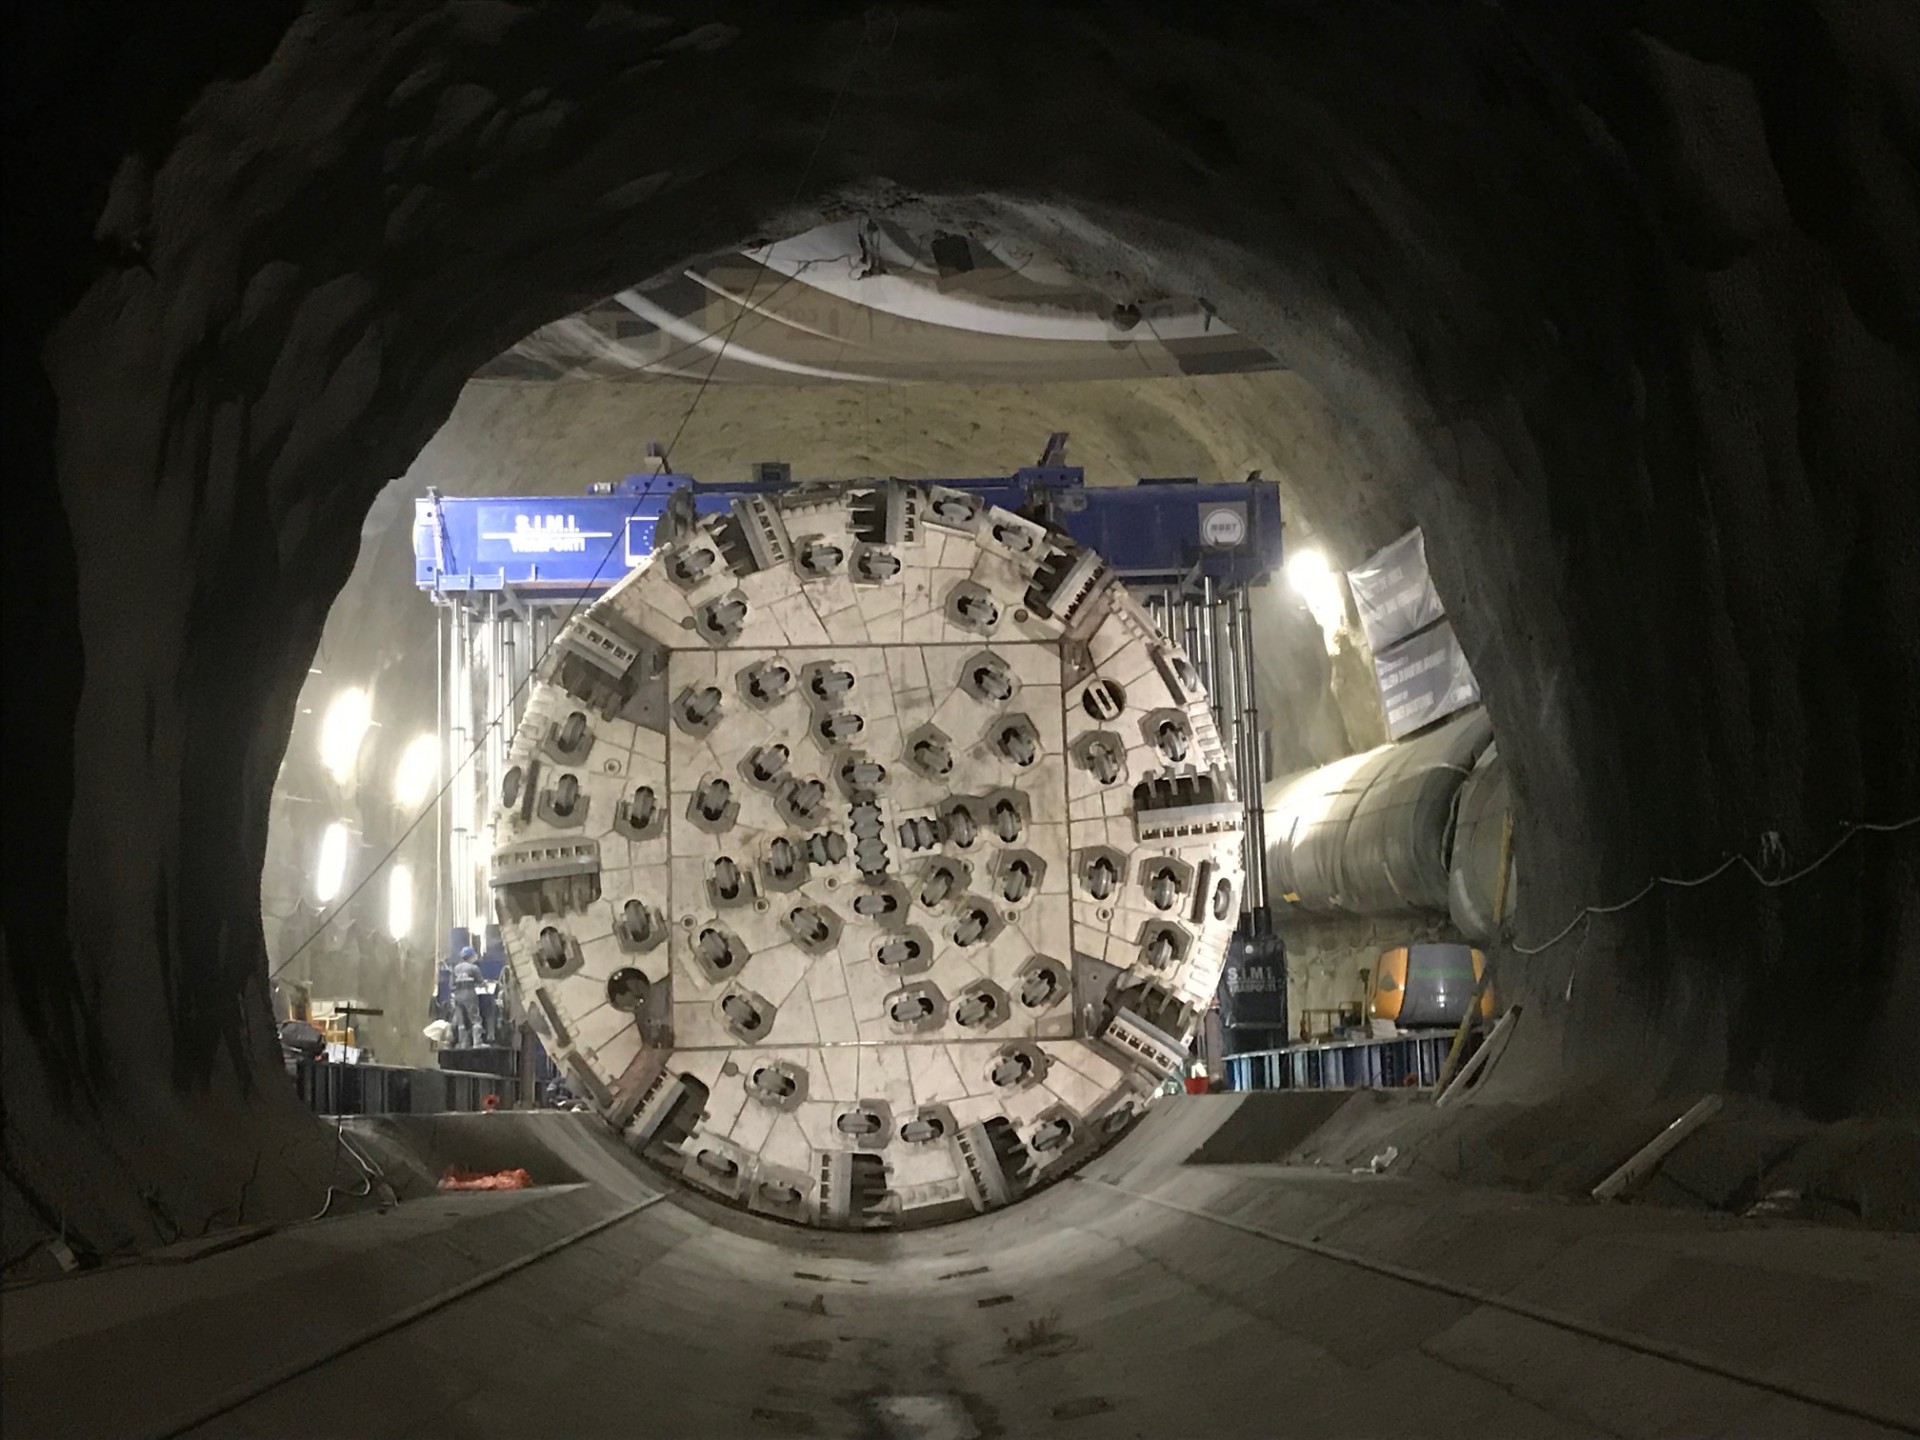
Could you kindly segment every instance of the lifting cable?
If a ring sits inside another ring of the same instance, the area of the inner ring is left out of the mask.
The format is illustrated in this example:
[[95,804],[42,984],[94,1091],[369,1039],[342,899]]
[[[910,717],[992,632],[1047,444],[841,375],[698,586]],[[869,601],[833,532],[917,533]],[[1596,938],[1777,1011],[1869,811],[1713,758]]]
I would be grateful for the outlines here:
[[[1754,880],[1767,889],[1781,889],[1807,877],[1838,853],[1855,835],[1864,832],[1891,834],[1920,825],[1920,813],[1892,822],[1844,822],[1840,836],[1813,861],[1787,874],[1770,877],[1742,853],[1729,854],[1721,863],[1700,876],[1688,880],[1657,875],[1630,897],[1614,904],[1586,906],[1552,937],[1535,947],[1513,943],[1510,948],[1522,956],[1538,956],[1567,938],[1575,929],[1595,916],[1617,913],[1636,905],[1659,887],[1692,888],[1707,884],[1737,864],[1745,868]],[[1779,852],[1781,842],[1777,831],[1767,831],[1762,838],[1761,856]]]

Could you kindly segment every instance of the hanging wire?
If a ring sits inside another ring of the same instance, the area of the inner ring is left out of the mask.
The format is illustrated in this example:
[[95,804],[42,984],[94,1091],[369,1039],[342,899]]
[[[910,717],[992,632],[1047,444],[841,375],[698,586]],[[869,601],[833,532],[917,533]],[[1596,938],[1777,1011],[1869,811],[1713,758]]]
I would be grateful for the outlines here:
[[[1554,947],[1591,917],[1617,913],[1633,907],[1659,887],[1692,888],[1704,885],[1737,865],[1744,867],[1754,880],[1767,889],[1780,889],[1797,882],[1821,868],[1859,833],[1896,833],[1920,824],[1920,813],[1895,822],[1846,822],[1839,837],[1814,860],[1784,875],[1770,877],[1742,853],[1733,853],[1709,871],[1691,879],[1657,876],[1628,898],[1613,904],[1586,906],[1548,940],[1534,947],[1513,943],[1511,949],[1522,956],[1536,956]],[[1762,839],[1762,856],[1780,853],[1779,834],[1769,831]]]

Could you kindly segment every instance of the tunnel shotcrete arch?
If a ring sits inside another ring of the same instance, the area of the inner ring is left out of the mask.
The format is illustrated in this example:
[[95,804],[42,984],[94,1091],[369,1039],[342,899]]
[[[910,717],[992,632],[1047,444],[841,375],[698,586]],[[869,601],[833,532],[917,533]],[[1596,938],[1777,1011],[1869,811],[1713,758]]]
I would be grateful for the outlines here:
[[[42,821],[64,838],[15,877],[65,896],[64,919],[42,935],[8,915],[8,1161],[42,1206],[106,1241],[153,1230],[153,1196],[179,1227],[228,1211],[253,1159],[298,1124],[273,1083],[256,890],[267,796],[302,674],[374,493],[425,441],[475,367],[537,324],[693,254],[863,209],[1029,234],[1122,300],[1163,287],[1200,296],[1343,406],[1371,473],[1351,523],[1410,513],[1434,536],[1438,575],[1514,766],[1529,873],[1519,923],[1548,926],[1582,905],[1777,832],[1808,853],[1848,817],[1913,809],[1917,657],[1913,569],[1916,371],[1914,254],[1878,210],[1824,212],[1828,180],[1799,152],[1768,147],[1783,108],[1815,101],[1777,73],[1780,40],[1703,22],[1654,36],[1584,8],[1517,16],[1354,5],[1228,21],[1023,10],[1017,46],[989,13],[937,9],[796,18],[747,7],[698,23],[628,11],[443,6],[369,14],[321,4],[302,13],[258,72],[219,83],[118,165],[95,220],[105,254],[42,352],[60,423],[52,453],[78,581],[71,608],[85,670],[38,722],[74,732],[71,807]],[[1859,847],[1793,896],[1662,896],[1528,979],[1550,1001],[1522,1077],[1535,1096],[1609,1072],[1661,1083],[1725,1078],[1824,1113],[1913,1101],[1916,1079],[1893,1051],[1888,1006],[1915,990],[1912,849]],[[1886,74],[1902,22],[1800,4],[1792,37],[1856,86],[1810,122],[1863,176],[1898,171]],[[312,1139],[240,1204],[293,1207],[328,1160]],[[1818,985],[1875,1019],[1865,1039],[1794,1012]],[[84,1127],[59,1139],[61,1091],[79,1081]],[[1816,944],[1835,967],[1821,979],[1788,962]],[[46,956],[47,977],[16,985],[23,948]],[[147,802],[146,827],[120,825],[129,794]]]

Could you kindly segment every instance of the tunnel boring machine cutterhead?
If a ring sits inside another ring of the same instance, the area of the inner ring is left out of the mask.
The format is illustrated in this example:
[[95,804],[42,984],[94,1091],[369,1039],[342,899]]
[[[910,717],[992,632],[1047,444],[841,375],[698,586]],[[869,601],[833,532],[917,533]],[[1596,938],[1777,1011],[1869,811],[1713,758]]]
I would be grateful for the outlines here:
[[[1244,856],[1261,789],[1234,695],[1251,690],[1242,629],[1211,624],[1215,608],[1239,615],[1197,555],[1187,583],[1207,604],[1181,602],[1177,585],[1147,592],[1031,504],[1009,509],[994,493],[927,481],[755,486],[718,507],[669,506],[632,569],[554,632],[513,730],[485,760],[493,819],[485,882],[519,1003],[562,1075],[638,1152],[710,1196],[785,1220],[844,1229],[921,1224],[998,1208],[1066,1172],[1123,1132],[1158,1086],[1185,1070],[1189,1039],[1250,909]],[[1242,499],[1237,534],[1197,517],[1189,548],[1250,539]],[[1227,724],[1217,724],[1208,684],[1228,693]]]

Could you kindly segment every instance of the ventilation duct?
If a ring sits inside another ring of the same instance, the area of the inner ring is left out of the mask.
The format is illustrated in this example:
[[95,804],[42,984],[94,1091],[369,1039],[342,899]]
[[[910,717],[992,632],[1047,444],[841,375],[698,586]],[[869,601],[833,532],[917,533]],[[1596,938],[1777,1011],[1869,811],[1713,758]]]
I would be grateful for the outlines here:
[[1492,740],[1491,722],[1478,707],[1413,740],[1387,746],[1271,784],[1266,792],[1269,873],[1278,895],[1307,910],[1370,916],[1448,912],[1454,806],[1462,784]]
[[[1459,791],[1450,870],[1449,908],[1454,924],[1464,937],[1480,944],[1491,944],[1496,926],[1503,851],[1507,850],[1506,829],[1511,809],[1509,774],[1495,743],[1486,748]],[[1504,911],[1511,915],[1515,899],[1510,873]]]

